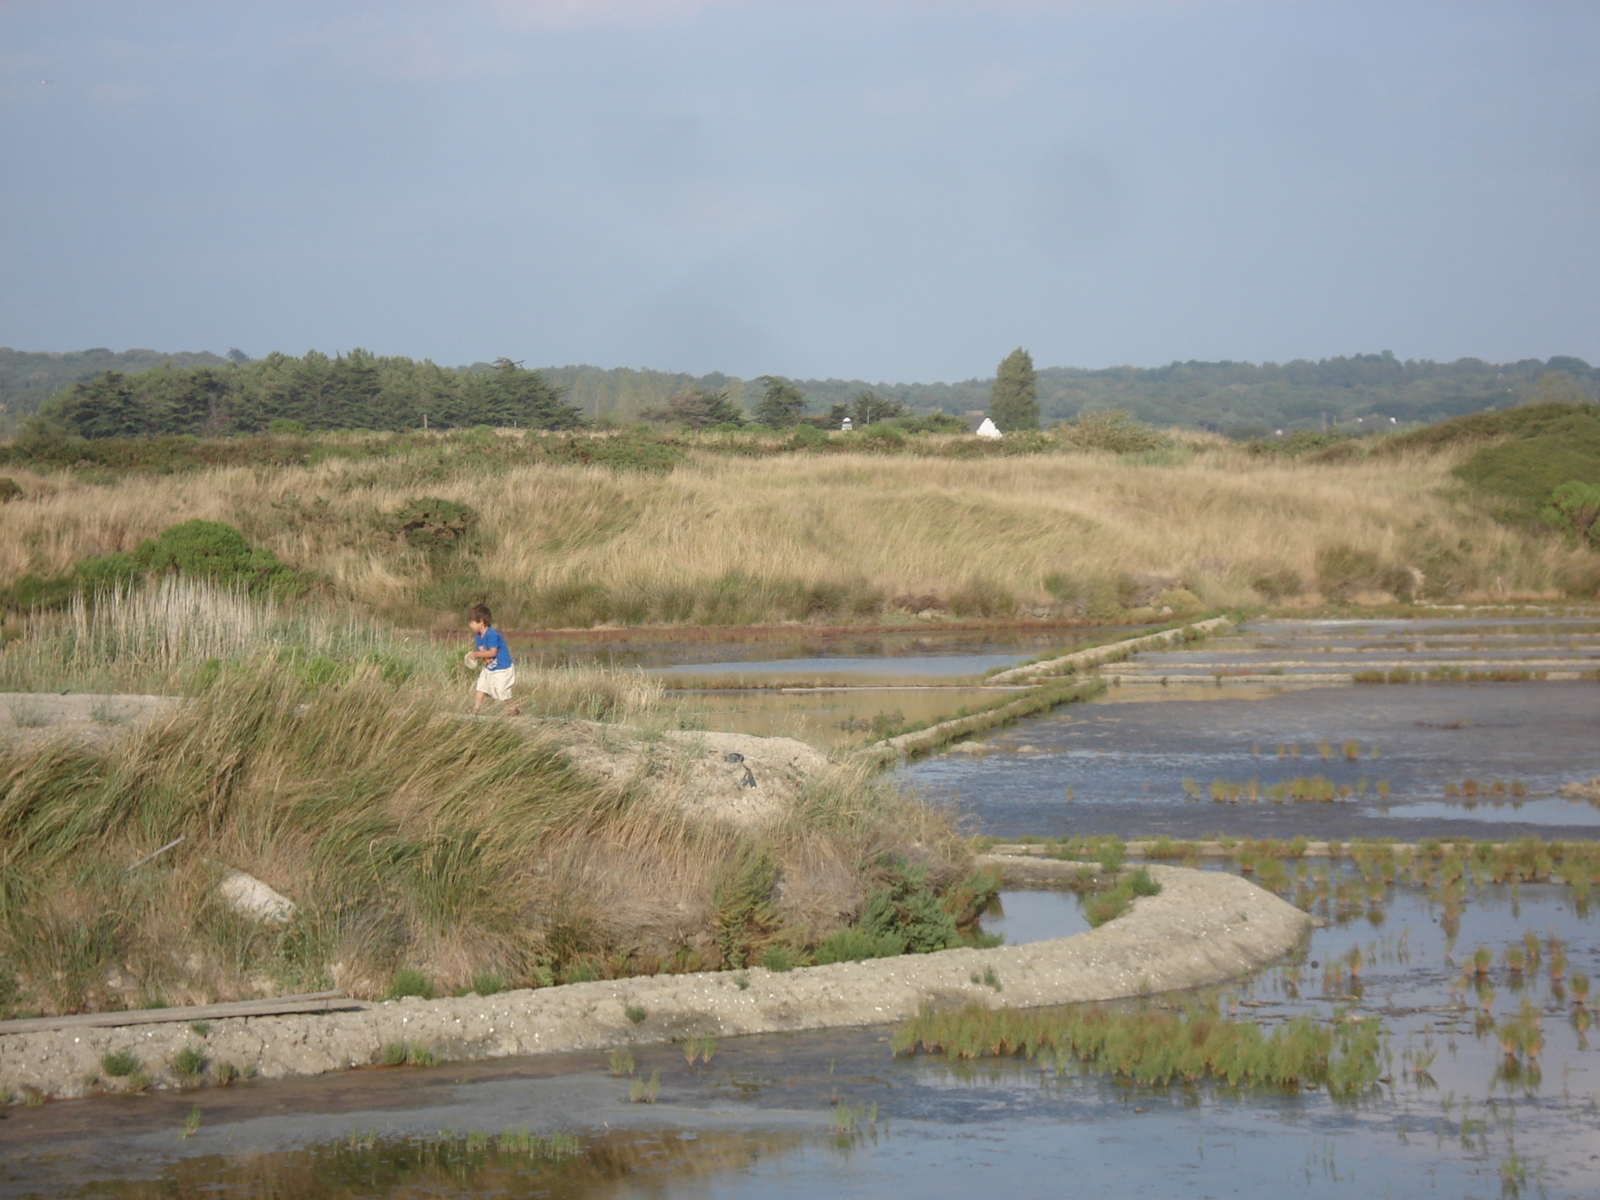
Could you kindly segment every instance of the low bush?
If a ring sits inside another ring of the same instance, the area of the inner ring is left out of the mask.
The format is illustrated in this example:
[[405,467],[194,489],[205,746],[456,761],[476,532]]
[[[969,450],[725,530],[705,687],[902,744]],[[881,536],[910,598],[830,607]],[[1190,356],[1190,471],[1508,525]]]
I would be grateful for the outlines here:
[[854,432],[854,443],[857,449],[900,450],[906,446],[906,435],[901,429],[887,422],[872,423]]
[[389,987],[383,995],[383,999],[390,1000],[414,997],[426,1000],[434,998],[436,993],[433,982],[421,972],[411,968],[401,968],[394,973]]
[[101,1059],[101,1068],[107,1076],[115,1078],[128,1077],[140,1069],[140,1061],[132,1050],[124,1049],[105,1053]]
[[1100,451],[1118,454],[1136,454],[1165,449],[1173,444],[1170,436],[1134,419],[1126,411],[1114,409],[1101,412],[1081,413],[1076,417],[1057,426],[1052,432],[1064,447],[1075,450]]
[[1113,887],[1083,897],[1082,906],[1085,917],[1091,927],[1097,927],[1124,914],[1131,905],[1134,898],[1153,896],[1162,892],[1161,884],[1152,877],[1143,866],[1123,876]]
[[855,926],[828,935],[819,942],[814,954],[815,963],[822,964],[893,957],[906,953],[906,943],[904,938],[892,932],[876,934]]
[[392,527],[410,545],[434,555],[458,549],[467,542],[480,520],[478,512],[466,503],[433,497],[412,497],[391,516]]
[[172,1067],[175,1074],[186,1081],[198,1078],[203,1072],[206,1064],[204,1049],[196,1046],[187,1046],[172,1059]]
[[1554,489],[1540,511],[1540,516],[1546,523],[1569,532],[1600,549],[1600,484],[1585,483],[1577,480],[1569,480]]

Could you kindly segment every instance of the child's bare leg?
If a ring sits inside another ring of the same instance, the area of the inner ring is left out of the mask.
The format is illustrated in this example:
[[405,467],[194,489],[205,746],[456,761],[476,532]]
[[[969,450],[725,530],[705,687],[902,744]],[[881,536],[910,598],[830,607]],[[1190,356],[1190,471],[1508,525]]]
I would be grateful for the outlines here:
[[509,716],[520,716],[520,709],[514,699],[508,697],[503,702]]
[[486,693],[475,690],[472,705],[470,710],[472,714],[478,714],[481,708],[482,702]]

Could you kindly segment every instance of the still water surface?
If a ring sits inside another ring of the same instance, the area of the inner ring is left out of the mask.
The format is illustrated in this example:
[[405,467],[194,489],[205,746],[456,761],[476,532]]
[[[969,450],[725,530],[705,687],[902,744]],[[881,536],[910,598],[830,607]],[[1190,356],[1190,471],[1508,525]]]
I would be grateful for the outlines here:
[[[936,1056],[892,1056],[883,1029],[722,1041],[709,1065],[688,1066],[673,1046],[637,1049],[638,1073],[660,1072],[656,1105],[628,1104],[625,1081],[605,1075],[602,1055],[358,1074],[340,1112],[296,1110],[313,1091],[305,1081],[107,1103],[116,1118],[55,1139],[39,1132],[49,1110],[16,1110],[1,1130],[5,1194],[132,1198],[179,1196],[617,1196],[698,1197],[955,1196],[998,1187],[1013,1195],[1165,1195],[1272,1197],[1303,1188],[1333,1196],[1594,1196],[1600,1176],[1600,1057],[1573,1018],[1572,975],[1600,975],[1600,943],[1593,920],[1558,885],[1471,887],[1457,928],[1423,886],[1394,886],[1372,902],[1315,905],[1330,918],[1288,962],[1200,998],[1272,1026],[1296,1014],[1379,1016],[1388,1034],[1386,1079],[1359,1102],[1336,1101],[1326,1094],[1204,1085],[1145,1089],[1070,1067],[1060,1072],[1018,1059],[952,1063]],[[1075,916],[1072,898],[1033,891],[1002,896],[1010,932],[1019,939],[1046,932],[1052,909],[1066,927]],[[1494,1030],[1526,1002],[1542,1018],[1543,1054],[1508,1064]],[[1568,974],[1553,983],[1545,966],[1512,977],[1502,952],[1532,931],[1548,956],[1551,935],[1563,944]],[[525,1128],[573,1135],[575,1157],[553,1162],[501,1145],[500,1132]],[[1488,1012],[1462,980],[1462,966],[1479,944],[1494,952]],[[205,1115],[193,1138],[180,1137],[181,1116],[192,1103]],[[1358,980],[1344,966],[1358,947],[1364,966]]]

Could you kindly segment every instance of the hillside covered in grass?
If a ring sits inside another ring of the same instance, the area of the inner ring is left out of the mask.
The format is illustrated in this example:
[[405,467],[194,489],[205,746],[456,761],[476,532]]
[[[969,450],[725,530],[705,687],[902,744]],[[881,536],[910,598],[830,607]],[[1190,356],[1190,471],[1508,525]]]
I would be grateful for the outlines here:
[[[327,621],[207,584],[168,579],[33,617],[0,656],[0,778],[0,1017],[199,1002],[338,987],[356,996],[497,990],[605,977],[837,960],[945,948],[991,890],[946,814],[848,768],[818,767],[787,792],[765,779],[765,808],[738,816],[705,804],[703,791],[681,785],[709,752],[655,711],[659,690],[636,672],[525,668],[518,683],[525,711],[553,722],[470,719],[459,712],[468,686],[455,651],[351,621]],[[89,727],[51,728],[30,693],[92,690],[174,696],[143,720],[102,698]],[[291,900],[287,920],[239,911],[217,887],[231,869],[247,872]],[[637,769],[602,774],[588,768],[610,750],[629,749]],[[578,740],[594,720],[607,722],[578,754]]]
[[303,596],[405,625],[456,625],[466,604],[487,598],[507,628],[666,623],[744,624],[776,621],[1050,617],[1137,621],[1209,607],[1381,597],[1451,601],[1487,596],[1593,596],[1600,587],[1600,560],[1582,535],[1537,517],[1558,484],[1591,479],[1595,405],[1560,405],[1481,415],[1398,438],[1344,444],[1299,458],[1203,435],[1171,436],[1116,417],[1092,417],[994,443],[959,435],[907,433],[890,422],[851,435],[777,431],[370,434],[192,439],[49,439],[0,447],[0,472],[12,481],[0,576],[13,610],[149,559],[162,532],[192,519],[233,527],[241,555],[254,554]]

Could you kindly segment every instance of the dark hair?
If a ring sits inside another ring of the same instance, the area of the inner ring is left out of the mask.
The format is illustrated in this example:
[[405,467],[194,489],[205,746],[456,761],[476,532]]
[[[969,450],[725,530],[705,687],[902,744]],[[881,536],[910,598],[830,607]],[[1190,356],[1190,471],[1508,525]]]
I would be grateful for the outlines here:
[[470,620],[480,622],[486,626],[492,626],[492,617],[491,610],[485,605],[480,603],[471,607],[468,614]]

